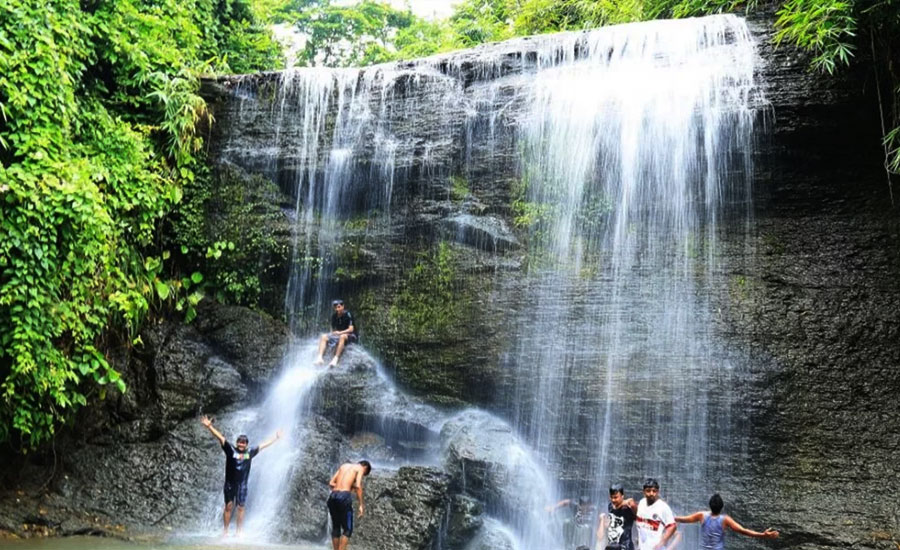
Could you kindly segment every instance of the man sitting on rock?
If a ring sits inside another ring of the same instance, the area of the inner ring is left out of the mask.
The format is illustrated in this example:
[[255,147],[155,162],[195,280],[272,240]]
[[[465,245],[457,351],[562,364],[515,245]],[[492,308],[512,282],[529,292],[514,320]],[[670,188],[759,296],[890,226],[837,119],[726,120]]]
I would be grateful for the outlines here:
[[318,354],[315,364],[320,365],[324,363],[324,354],[327,348],[335,347],[334,357],[329,364],[329,367],[337,366],[339,360],[347,343],[354,343],[358,341],[357,331],[351,313],[345,309],[344,303],[341,299],[336,299],[331,303],[334,310],[331,320],[331,325],[332,331],[321,335],[320,340]]
[[329,482],[332,490],[327,501],[327,507],[332,523],[331,537],[332,537],[333,550],[347,550],[349,540],[353,530],[353,513],[351,489],[356,492],[359,503],[359,516],[363,517],[365,510],[363,498],[363,477],[368,475],[371,471],[371,464],[366,460],[361,460],[356,464],[346,463],[340,466]]
[[234,505],[237,504],[237,535],[241,535],[242,531],[251,461],[259,452],[272,444],[282,437],[282,431],[278,430],[274,436],[256,447],[248,449],[249,441],[246,435],[239,435],[233,447],[220,432],[212,426],[212,421],[206,416],[202,416],[201,422],[219,441],[226,456],[226,477],[224,487],[224,494],[225,506],[223,516],[224,529],[223,536],[227,536]]

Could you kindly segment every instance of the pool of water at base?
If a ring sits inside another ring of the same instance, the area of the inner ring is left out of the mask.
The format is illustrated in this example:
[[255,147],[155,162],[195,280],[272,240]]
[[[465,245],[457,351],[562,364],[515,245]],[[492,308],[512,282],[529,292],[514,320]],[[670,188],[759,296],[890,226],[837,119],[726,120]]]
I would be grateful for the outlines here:
[[0,539],[0,548],[12,550],[239,550],[323,550],[330,549],[330,543],[313,544],[307,543],[286,545],[280,544],[269,544],[231,537],[224,539],[201,537],[188,538],[182,537],[156,541],[126,541],[112,538],[75,536],[71,537],[16,539]]

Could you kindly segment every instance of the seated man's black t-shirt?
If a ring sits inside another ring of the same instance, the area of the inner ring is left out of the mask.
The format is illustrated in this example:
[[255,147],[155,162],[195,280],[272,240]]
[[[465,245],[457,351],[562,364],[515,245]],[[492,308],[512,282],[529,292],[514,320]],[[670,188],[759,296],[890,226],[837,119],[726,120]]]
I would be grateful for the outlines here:
[[345,310],[342,316],[338,316],[336,312],[332,314],[331,323],[332,330],[341,331],[348,329],[352,325],[354,326],[353,335],[358,332],[350,312]]
[[615,508],[611,502],[608,503],[609,521],[607,528],[607,548],[626,550],[633,550],[632,533],[632,529],[635,519],[635,513],[631,507],[622,505],[620,508]]
[[259,450],[258,446],[253,447],[241,453],[234,449],[227,440],[221,445],[226,456],[226,483],[239,484],[245,482],[248,478],[250,471],[252,458],[258,454]]

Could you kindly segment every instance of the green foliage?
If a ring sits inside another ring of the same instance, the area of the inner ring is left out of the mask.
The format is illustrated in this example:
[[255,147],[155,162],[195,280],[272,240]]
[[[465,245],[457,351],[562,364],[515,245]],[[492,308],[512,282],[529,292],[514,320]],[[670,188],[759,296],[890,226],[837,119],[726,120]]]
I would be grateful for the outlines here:
[[376,63],[390,58],[389,46],[397,30],[408,27],[414,18],[409,11],[396,10],[388,4],[370,0],[366,0],[351,6],[336,5],[327,0],[302,6],[292,17],[299,31],[306,35],[306,45],[300,53],[298,61],[302,65],[348,66]]
[[468,183],[464,177],[456,175],[450,177],[451,188],[450,186],[450,195],[452,200],[457,201],[461,201],[468,197],[471,193]]
[[197,94],[199,74],[210,67],[227,68],[228,54],[253,60],[246,69],[269,68],[279,52],[262,39],[244,0],[129,0],[81,2],[73,0],[0,2],[0,442],[13,441],[28,450],[53,436],[57,425],[85,403],[97,385],[113,384],[117,391],[125,391],[124,382],[105,357],[108,342],[133,339],[151,308],[180,303],[189,314],[201,295],[196,292],[199,272],[183,278],[164,267],[171,254],[159,248],[159,222],[181,201],[183,185],[193,179],[200,142],[195,133],[208,119],[203,101]]
[[446,242],[441,242],[432,252],[421,255],[413,269],[409,271],[395,302],[389,310],[388,323],[393,332],[401,333],[412,339],[423,339],[438,338],[446,334],[460,323],[468,304],[465,298],[458,292],[459,282],[454,264],[455,254]]
[[816,69],[833,73],[838,65],[848,65],[854,48],[852,42],[857,30],[857,19],[854,13],[854,2],[837,0],[787,0],[778,12],[776,41],[779,43],[786,39],[804,49],[811,51],[814,55],[812,66]]
[[198,168],[193,179],[184,184],[185,197],[169,220],[171,226],[167,234],[167,246],[180,252],[179,263],[206,274],[200,288],[214,295],[218,301],[256,307],[266,289],[266,280],[276,278],[275,270],[286,258],[288,254],[274,232],[283,219],[279,206],[282,198],[276,185],[260,176],[247,177],[235,169],[225,168],[214,174],[205,169]]

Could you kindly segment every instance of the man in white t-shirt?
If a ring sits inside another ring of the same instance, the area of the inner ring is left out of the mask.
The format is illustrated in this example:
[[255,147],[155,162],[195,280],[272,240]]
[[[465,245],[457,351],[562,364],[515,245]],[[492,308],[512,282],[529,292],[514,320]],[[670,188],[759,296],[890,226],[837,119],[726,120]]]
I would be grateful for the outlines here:
[[638,505],[637,514],[635,523],[638,529],[640,550],[663,550],[676,532],[676,524],[674,515],[670,508],[663,500],[659,499],[659,484],[654,478],[648,478],[644,481],[643,488],[644,497]]

